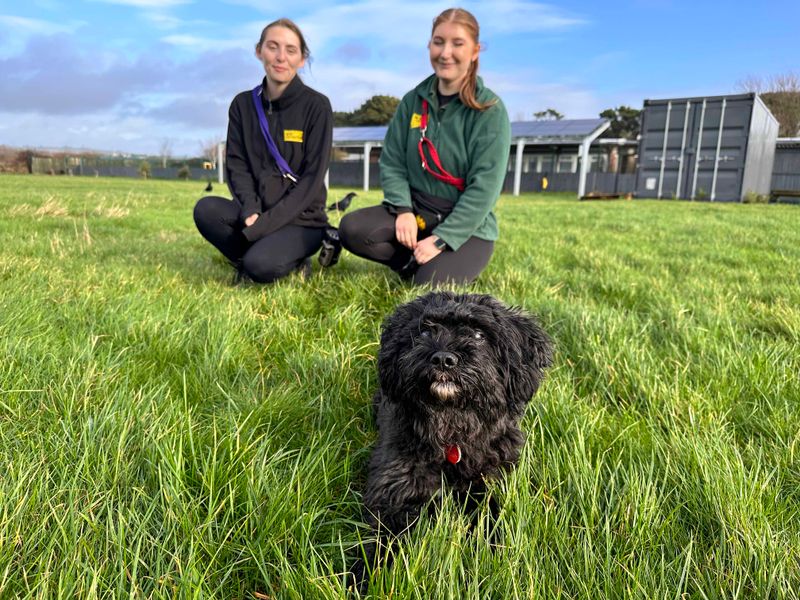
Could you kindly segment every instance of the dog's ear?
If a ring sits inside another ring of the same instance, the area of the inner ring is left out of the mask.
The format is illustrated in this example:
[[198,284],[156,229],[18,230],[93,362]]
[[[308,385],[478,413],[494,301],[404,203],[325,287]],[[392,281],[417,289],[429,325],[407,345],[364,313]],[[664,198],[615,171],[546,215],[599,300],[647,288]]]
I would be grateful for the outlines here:
[[384,320],[378,357],[378,370],[380,386],[387,400],[398,403],[404,388],[402,374],[399,367],[399,358],[412,344],[415,336],[419,330],[419,321],[427,306],[444,294],[440,293],[430,293],[400,306]]
[[501,362],[508,403],[513,412],[521,414],[527,404],[538,389],[545,376],[545,370],[553,364],[553,345],[550,338],[533,317],[516,308],[510,308],[492,299],[492,311],[499,326],[496,337],[496,344]]

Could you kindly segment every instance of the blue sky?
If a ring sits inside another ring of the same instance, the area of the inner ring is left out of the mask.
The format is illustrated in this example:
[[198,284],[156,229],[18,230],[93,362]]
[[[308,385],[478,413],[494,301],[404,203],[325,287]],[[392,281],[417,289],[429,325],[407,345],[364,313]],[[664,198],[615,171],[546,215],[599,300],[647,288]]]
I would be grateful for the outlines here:
[[[264,71],[252,52],[263,25],[283,15],[294,19],[305,33],[314,61],[301,74],[306,83],[328,95],[335,110],[352,110],[373,94],[401,95],[430,73],[426,47],[432,18],[451,3],[412,0],[364,2],[233,0],[0,0],[0,144],[55,148],[66,147],[157,154],[166,142],[175,156],[198,155],[204,142],[225,136],[229,102],[236,93],[254,86]],[[481,73],[486,83],[504,99],[512,120],[530,119],[533,113],[552,106],[570,118],[596,117],[602,109],[625,104],[640,108],[644,99],[737,93],[742,79],[800,72],[800,0],[745,2],[663,0],[561,1],[556,3],[503,0],[496,2],[462,2],[481,22]]]

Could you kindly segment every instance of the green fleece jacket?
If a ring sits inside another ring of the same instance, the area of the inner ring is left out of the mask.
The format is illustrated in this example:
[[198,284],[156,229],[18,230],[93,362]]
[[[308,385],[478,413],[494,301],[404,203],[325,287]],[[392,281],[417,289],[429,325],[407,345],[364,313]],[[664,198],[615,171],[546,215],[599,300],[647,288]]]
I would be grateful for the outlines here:
[[[440,109],[436,91],[437,78],[432,74],[403,98],[387,130],[380,160],[380,172],[385,202],[401,208],[411,208],[410,188],[455,201],[453,211],[432,231],[455,251],[472,236],[491,241],[498,238],[497,220],[492,210],[502,189],[508,165],[510,142],[510,122],[503,102],[478,78],[476,96],[480,103],[495,99],[496,103],[484,112],[468,108],[457,97]],[[460,193],[456,187],[438,180],[422,169],[418,148],[420,137],[419,124],[423,97],[428,100],[428,125],[426,135],[436,147],[443,167],[452,174],[465,179],[466,189]]]

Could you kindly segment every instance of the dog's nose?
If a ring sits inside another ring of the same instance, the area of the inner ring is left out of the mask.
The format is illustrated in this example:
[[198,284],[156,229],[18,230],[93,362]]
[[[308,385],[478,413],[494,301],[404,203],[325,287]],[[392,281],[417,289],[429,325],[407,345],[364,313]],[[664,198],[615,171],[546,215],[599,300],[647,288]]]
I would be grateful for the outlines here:
[[431,358],[432,365],[442,368],[451,368],[458,364],[458,357],[454,354],[450,352],[439,351],[433,354]]

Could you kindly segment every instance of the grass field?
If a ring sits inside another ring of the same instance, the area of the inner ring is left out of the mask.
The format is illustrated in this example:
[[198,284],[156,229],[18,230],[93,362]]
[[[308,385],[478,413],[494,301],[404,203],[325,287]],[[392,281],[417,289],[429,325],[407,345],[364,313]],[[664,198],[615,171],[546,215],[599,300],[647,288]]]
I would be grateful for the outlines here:
[[[365,466],[374,434],[370,411],[380,322],[395,306],[419,293],[379,267],[349,256],[305,282],[295,275],[275,285],[230,287],[230,269],[194,229],[190,213],[205,183],[5,175],[0,178],[0,598],[345,598],[342,572],[364,530],[359,518]],[[493,550],[482,531],[468,531],[468,520],[449,504],[437,520],[425,520],[399,548],[395,564],[372,583],[375,598],[798,598],[800,568],[800,210],[794,206],[642,201],[579,202],[567,196],[528,195],[499,201],[501,235],[492,264],[471,288],[535,312],[557,344],[556,364],[523,422],[529,437],[518,471],[493,488],[504,508],[498,524],[502,546]],[[360,194],[356,207],[378,202],[380,194]]]

